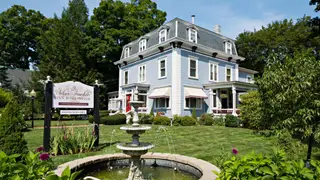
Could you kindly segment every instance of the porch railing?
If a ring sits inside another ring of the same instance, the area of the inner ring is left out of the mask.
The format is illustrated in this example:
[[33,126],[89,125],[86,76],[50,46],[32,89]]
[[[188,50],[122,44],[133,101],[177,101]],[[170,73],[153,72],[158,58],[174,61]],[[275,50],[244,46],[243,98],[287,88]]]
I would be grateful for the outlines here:
[[[227,108],[229,109],[212,109],[212,112],[215,114],[232,114],[233,113],[233,109]],[[236,114],[239,115],[240,113],[240,109],[236,109]]]

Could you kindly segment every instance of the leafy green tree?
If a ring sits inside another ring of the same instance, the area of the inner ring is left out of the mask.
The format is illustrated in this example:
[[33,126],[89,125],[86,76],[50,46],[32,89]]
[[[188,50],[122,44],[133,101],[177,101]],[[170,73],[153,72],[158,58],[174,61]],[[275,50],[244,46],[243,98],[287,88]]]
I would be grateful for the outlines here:
[[35,62],[40,59],[38,57],[37,46],[37,38],[42,32],[44,28],[42,23],[45,18],[39,11],[29,10],[22,6],[18,5],[15,5],[0,14],[0,65],[4,66],[8,66],[26,69],[30,68],[29,67],[29,62]]
[[310,0],[309,4],[311,5],[315,5],[316,6],[315,9],[316,12],[320,11],[320,0]]
[[133,0],[129,3],[125,3],[120,1],[108,0],[101,1],[99,7],[95,8],[91,19],[86,26],[86,31],[89,36],[86,48],[88,50],[87,57],[90,61],[90,65],[103,74],[103,83],[107,85],[109,91],[116,90],[118,89],[118,68],[112,63],[120,59],[122,47],[130,42],[162,25],[166,19],[166,13],[157,9],[157,4],[149,0]]
[[268,63],[265,69],[263,76],[256,81],[259,87],[260,96],[262,100],[263,119],[277,129],[286,129],[293,133],[301,133],[305,137],[309,139],[309,144],[307,160],[310,160],[312,146],[314,139],[314,132],[318,129],[320,121],[320,83],[319,79],[320,75],[320,61],[317,60],[313,52],[311,50],[295,53],[293,57],[289,56],[285,57],[283,62],[279,61],[277,56],[272,56],[268,59]]
[[92,84],[97,77],[97,71],[86,64],[86,54],[87,52],[84,47],[86,43],[86,36],[81,28],[80,24],[83,23],[84,19],[88,19],[87,12],[83,12],[82,17],[76,10],[86,8],[85,4],[81,4],[78,0],[69,1],[69,8],[65,9],[62,14],[62,18],[60,19],[56,17],[51,21],[52,25],[50,29],[40,36],[38,45],[38,49],[41,59],[41,63],[39,66],[39,72],[35,72],[36,76],[35,81],[42,79],[49,75],[52,77],[55,82],[60,82],[73,80],[76,81],[80,81],[87,84]]
[[310,25],[311,17],[303,17],[295,23],[291,20],[276,21],[269,24],[265,27],[258,31],[254,32],[246,32],[239,34],[236,40],[236,43],[238,50],[239,55],[244,57],[247,59],[241,65],[241,66],[256,70],[262,73],[266,64],[268,64],[269,58],[268,60],[269,55],[273,54],[277,54],[278,57],[277,60],[282,61],[289,55],[292,57],[295,51],[307,48],[311,48],[315,49],[320,46],[319,38],[314,38],[319,36],[319,34],[314,34]]
[[255,130],[261,130],[270,128],[269,124],[264,121],[262,117],[262,111],[261,107],[262,105],[262,101],[259,92],[256,90],[252,91],[249,91],[248,93],[241,95],[240,116],[241,120],[244,122],[244,126]]

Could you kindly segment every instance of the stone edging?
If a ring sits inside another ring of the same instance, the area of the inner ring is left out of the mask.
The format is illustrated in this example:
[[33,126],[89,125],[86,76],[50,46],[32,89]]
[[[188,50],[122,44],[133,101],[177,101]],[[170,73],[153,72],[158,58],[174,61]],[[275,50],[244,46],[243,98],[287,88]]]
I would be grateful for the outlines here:
[[[177,154],[159,153],[148,153],[140,157],[142,158],[149,159],[160,159],[178,162],[181,163],[187,164],[196,168],[201,171],[203,175],[200,179],[201,180],[213,180],[217,178],[217,174],[216,176],[212,171],[220,172],[220,169],[208,162],[203,160],[191,157],[181,155]],[[93,164],[109,160],[122,159],[127,159],[131,157],[121,153],[117,153],[115,154],[110,154],[102,155],[90,156],[85,158],[79,159],[65,163],[61,165],[59,165],[55,171],[56,174],[60,176],[61,175],[63,170],[64,170],[68,165],[71,170],[74,170],[80,168],[80,169],[90,164]]]

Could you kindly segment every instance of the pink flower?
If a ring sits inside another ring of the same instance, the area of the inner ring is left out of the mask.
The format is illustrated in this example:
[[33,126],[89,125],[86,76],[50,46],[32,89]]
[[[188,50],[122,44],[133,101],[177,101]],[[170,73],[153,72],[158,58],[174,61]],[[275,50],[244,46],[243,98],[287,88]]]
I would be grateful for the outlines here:
[[44,147],[42,146],[38,148],[37,147],[36,152],[39,152],[44,151]]
[[40,154],[40,160],[43,161],[48,160],[50,158],[49,154],[45,153],[41,153],[43,154]]
[[235,148],[233,148],[232,151],[233,154],[236,155],[238,154],[238,150]]

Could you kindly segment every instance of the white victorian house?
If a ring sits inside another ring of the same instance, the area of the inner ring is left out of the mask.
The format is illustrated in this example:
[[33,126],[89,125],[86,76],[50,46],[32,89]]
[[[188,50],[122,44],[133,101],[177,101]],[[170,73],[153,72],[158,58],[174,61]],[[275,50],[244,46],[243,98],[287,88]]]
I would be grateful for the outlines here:
[[143,107],[139,108],[140,112],[148,113],[153,109],[154,112],[162,112],[167,116],[171,117],[176,114],[179,115],[191,115],[193,109],[195,109],[198,116],[204,113],[225,114],[229,114],[238,115],[239,95],[251,89],[257,89],[253,81],[253,75],[258,72],[245,68],[239,67],[239,62],[243,61],[244,57],[238,56],[236,47],[233,39],[223,36],[220,31],[220,26],[216,25],[212,31],[198,26],[194,22],[194,15],[191,22],[189,22],[176,18],[166,23],[157,29],[124,46],[120,59],[114,63],[119,67],[119,92],[109,92],[109,109],[127,111],[131,109],[129,102],[132,97],[135,90],[137,89],[139,93],[138,99],[144,102]]

